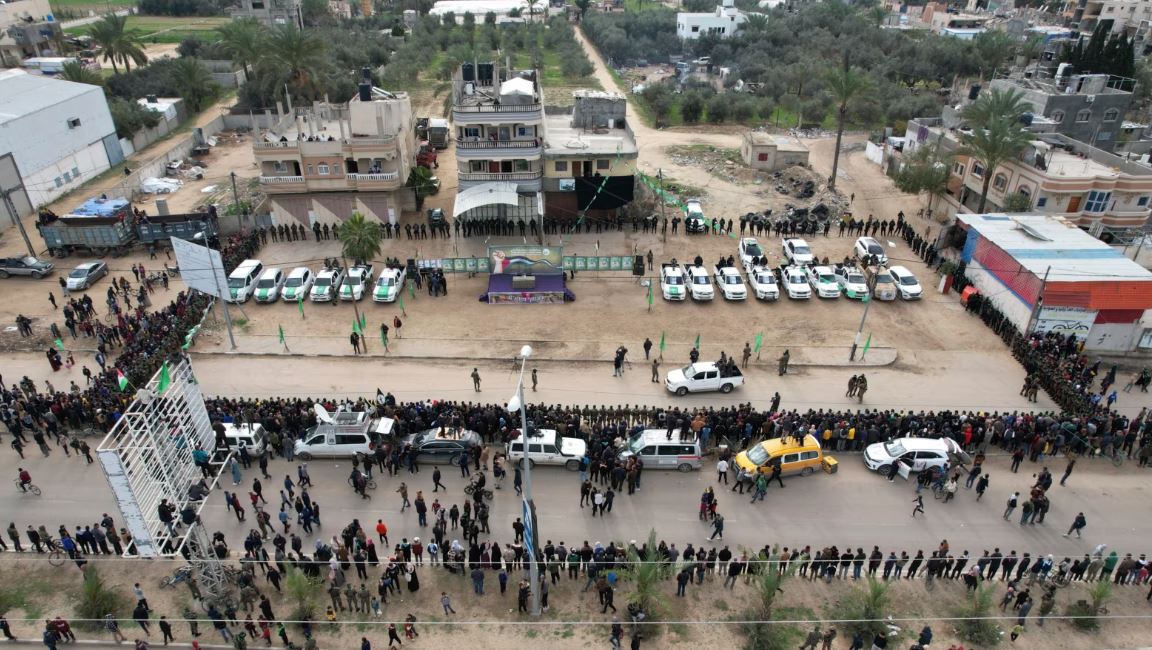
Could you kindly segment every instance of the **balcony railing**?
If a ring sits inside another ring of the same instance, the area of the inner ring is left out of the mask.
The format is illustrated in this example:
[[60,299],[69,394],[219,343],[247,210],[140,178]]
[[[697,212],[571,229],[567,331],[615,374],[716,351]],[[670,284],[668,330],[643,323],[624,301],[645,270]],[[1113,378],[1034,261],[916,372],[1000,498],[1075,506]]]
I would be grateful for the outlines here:
[[535,171],[491,173],[473,172],[460,173],[458,176],[460,181],[528,181],[540,179],[542,176],[542,170]]
[[287,184],[304,183],[305,181],[304,176],[260,176],[258,181],[262,184]]
[[492,104],[470,105],[457,105],[453,106],[453,111],[459,112],[476,113],[505,113],[528,112],[536,112],[541,110],[541,104],[537,103],[530,104]]
[[397,136],[393,135],[392,136],[364,138],[354,138],[348,141],[348,144],[355,146],[378,146],[394,144],[397,140]]
[[385,173],[372,173],[368,174],[350,173],[346,175],[349,180],[354,181],[366,181],[370,182],[375,181],[379,182],[400,180],[400,176],[399,172],[389,172]]
[[540,148],[540,143],[535,140],[469,140],[457,139],[456,143],[457,149],[504,149],[508,148],[519,149],[523,149]]
[[254,142],[253,145],[254,149],[282,149],[291,147],[295,147],[296,143],[295,141],[279,141],[273,142],[261,141],[259,142]]

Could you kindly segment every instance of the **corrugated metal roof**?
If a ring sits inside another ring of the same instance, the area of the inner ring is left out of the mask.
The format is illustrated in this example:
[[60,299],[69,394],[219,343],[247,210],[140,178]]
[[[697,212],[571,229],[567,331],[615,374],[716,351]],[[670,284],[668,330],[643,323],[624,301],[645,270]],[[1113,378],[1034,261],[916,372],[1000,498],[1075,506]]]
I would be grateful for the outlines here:
[[0,71],[0,126],[10,121],[42,110],[68,100],[90,93],[98,92],[103,100],[103,93],[97,86],[72,82],[41,75],[33,75],[16,69]]
[[[1097,239],[1065,220],[1047,215],[958,214],[957,219],[967,227],[1008,254],[1024,269],[1041,278],[1048,272],[1048,283],[1097,283],[1109,281],[1152,283],[1152,273],[1124,256],[1122,252]],[[1039,239],[1036,234],[1048,240]]]

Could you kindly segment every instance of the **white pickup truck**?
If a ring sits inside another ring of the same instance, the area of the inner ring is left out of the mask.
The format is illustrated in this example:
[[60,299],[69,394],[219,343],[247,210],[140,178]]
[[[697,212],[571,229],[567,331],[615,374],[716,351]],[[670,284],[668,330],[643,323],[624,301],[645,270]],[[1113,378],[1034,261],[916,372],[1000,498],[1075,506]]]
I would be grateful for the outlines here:
[[729,365],[722,368],[712,362],[699,362],[687,366],[669,371],[666,377],[666,386],[669,391],[681,396],[691,392],[719,391],[723,393],[729,393],[735,388],[743,385],[744,379],[738,367]]
[[728,300],[745,300],[747,297],[747,290],[742,276],[736,268],[728,266],[714,266],[714,280],[722,296]]

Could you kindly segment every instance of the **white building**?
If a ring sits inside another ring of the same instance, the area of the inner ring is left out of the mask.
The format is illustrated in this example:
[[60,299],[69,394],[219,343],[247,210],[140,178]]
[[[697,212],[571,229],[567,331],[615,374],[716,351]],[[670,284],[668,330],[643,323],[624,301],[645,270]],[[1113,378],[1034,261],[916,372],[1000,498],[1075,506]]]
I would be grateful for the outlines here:
[[0,70],[0,152],[12,152],[33,206],[43,206],[122,161],[123,155],[103,91],[99,86],[70,82],[40,75],[32,75],[20,70]]
[[677,36],[682,39],[693,40],[705,34],[716,34],[723,38],[730,36],[738,31],[740,27],[747,19],[747,14],[734,7],[734,0],[722,0],[722,4],[716,7],[715,11],[706,13],[689,13],[681,12],[677,13]]

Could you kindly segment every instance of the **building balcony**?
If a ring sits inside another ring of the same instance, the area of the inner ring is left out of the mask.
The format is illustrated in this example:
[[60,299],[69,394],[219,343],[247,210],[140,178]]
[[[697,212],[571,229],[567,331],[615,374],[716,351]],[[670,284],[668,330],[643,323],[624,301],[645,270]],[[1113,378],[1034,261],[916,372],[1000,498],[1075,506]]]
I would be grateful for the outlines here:
[[387,172],[385,173],[377,173],[367,174],[351,173],[346,175],[349,184],[353,189],[369,191],[373,190],[378,191],[385,191],[397,189],[403,186],[404,180],[399,172]]
[[463,182],[488,182],[511,181],[533,181],[542,178],[542,170],[531,171],[492,173],[469,172],[458,174],[459,180]]
[[453,107],[453,112],[467,113],[474,114],[478,113],[485,114],[508,113],[525,112],[537,112],[542,110],[542,106],[539,102],[529,104],[490,104],[468,105],[457,105]]
[[258,160],[282,160],[287,156],[298,161],[303,157],[322,157],[359,158],[386,157],[399,151],[400,139],[394,135],[385,137],[355,138],[347,140],[317,141],[297,140],[270,142],[253,142],[253,151]]
[[494,149],[526,149],[539,148],[540,144],[538,140],[534,139],[528,140],[492,140],[488,139],[468,140],[462,140],[458,139],[456,142],[457,149],[466,149],[470,150],[477,149],[489,150]]
[[259,183],[264,192],[271,194],[278,193],[294,193],[306,191],[307,187],[305,180],[303,176],[259,176]]
[[452,121],[455,126],[501,124],[541,124],[544,119],[544,113],[541,103],[533,104],[494,104],[458,106],[453,107]]
[[538,160],[542,155],[543,149],[539,141],[534,139],[522,140],[484,140],[471,141],[456,140],[456,158],[468,160],[491,159],[519,159]]

